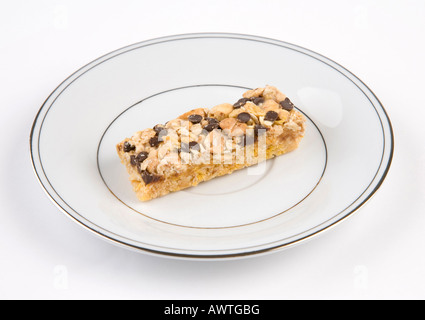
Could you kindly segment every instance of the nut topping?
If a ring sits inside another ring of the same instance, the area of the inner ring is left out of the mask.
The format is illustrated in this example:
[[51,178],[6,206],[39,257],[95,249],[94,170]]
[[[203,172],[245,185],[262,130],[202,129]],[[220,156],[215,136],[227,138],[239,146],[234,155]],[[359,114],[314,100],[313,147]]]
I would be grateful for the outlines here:
[[210,112],[211,117],[215,118],[219,121],[220,121],[228,117],[228,116],[233,110],[233,105],[232,105],[228,103],[224,103],[216,106],[211,109]]

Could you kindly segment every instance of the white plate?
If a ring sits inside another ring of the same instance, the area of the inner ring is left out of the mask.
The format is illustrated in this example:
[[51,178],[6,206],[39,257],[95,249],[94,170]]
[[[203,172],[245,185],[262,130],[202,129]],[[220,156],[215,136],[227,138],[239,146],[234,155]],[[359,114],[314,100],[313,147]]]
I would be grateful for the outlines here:
[[[379,100],[361,80],[333,61],[307,49],[280,41],[250,35],[205,33],[172,36],[145,41],[116,50],[86,65],[65,80],[47,99],[36,116],[30,136],[31,157],[36,175],[48,195],[61,210],[85,227],[113,243],[144,252],[184,258],[223,259],[269,252],[295,245],[320,233],[348,217],[365,203],[381,185],[389,169],[393,152],[393,134],[389,119]],[[171,119],[194,107],[210,107],[223,102],[233,103],[249,88],[261,87],[267,84],[274,85],[284,92],[307,117],[306,135],[297,150],[264,163],[149,202],[139,202],[132,191],[128,176],[115,151],[115,144],[139,130]]]

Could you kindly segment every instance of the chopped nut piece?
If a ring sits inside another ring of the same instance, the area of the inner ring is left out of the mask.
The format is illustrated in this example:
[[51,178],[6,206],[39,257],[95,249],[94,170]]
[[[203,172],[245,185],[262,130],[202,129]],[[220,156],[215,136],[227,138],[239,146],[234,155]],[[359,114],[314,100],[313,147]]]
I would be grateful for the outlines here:
[[231,131],[236,124],[237,122],[238,121],[234,118],[227,118],[220,121],[220,126],[223,130],[227,130],[227,131],[231,132]]
[[236,123],[234,127],[232,129],[230,135],[233,136],[237,136],[244,135],[247,129],[247,124],[245,123]]
[[236,118],[240,113],[245,112],[246,112],[244,107],[242,107],[240,108],[234,109],[229,115],[230,118]]
[[265,114],[265,110],[261,107],[251,102],[247,102],[244,107],[246,111],[258,117],[260,116],[264,116]]
[[281,108],[280,104],[275,101],[272,99],[268,99],[263,103],[262,108],[267,111],[271,110],[276,111],[280,109]]
[[279,117],[279,121],[287,122],[286,121],[288,120],[290,113],[287,111],[282,109],[278,111]]
[[228,103],[224,103],[213,107],[210,111],[209,116],[214,118],[220,121],[228,117],[228,116],[233,110],[233,105],[232,105]]
[[279,102],[286,99],[286,95],[285,95],[279,91],[276,87],[272,86],[268,86],[264,89],[263,93],[263,97],[266,99],[272,99],[277,102]]
[[243,94],[243,97],[246,98],[260,97],[263,93],[265,89],[266,88],[255,88],[257,89],[249,90]]

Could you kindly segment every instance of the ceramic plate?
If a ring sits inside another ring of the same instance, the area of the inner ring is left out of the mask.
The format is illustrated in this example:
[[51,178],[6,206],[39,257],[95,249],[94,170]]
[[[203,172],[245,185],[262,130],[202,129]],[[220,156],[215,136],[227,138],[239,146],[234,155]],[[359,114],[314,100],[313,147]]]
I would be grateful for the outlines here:
[[[47,99],[37,114],[31,132],[30,143],[31,157],[37,178],[48,195],[58,208],[83,226],[113,243],[144,252],[182,258],[219,259],[248,256],[290,247],[321,233],[348,217],[365,203],[381,185],[389,169],[393,152],[393,136],[390,121],[381,103],[366,85],[349,71],[326,57],[295,45],[276,40],[249,35],[208,33],[170,36],[133,44],[105,55],[81,68],[59,85]],[[223,102],[235,103],[246,90],[267,85],[274,85],[287,95],[307,118],[306,134],[297,150],[261,164],[148,202],[139,202],[132,191],[128,176],[116,153],[115,145],[139,130],[162,123],[196,107],[210,107]]]

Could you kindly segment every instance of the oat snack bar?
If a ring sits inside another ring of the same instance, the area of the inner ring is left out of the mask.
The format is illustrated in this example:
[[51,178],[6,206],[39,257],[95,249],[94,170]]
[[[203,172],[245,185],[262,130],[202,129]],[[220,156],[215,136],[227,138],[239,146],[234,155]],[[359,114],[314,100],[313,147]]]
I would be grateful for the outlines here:
[[146,201],[180,190],[197,185],[201,182],[209,180],[261,162],[296,149],[304,135],[305,127],[305,117],[295,109],[293,103],[275,87],[267,85],[263,88],[257,88],[246,92],[235,104],[225,103],[209,108],[199,108],[191,110],[168,122],[137,132],[130,138],[125,139],[116,146],[119,157],[129,173],[131,182],[138,199]]

